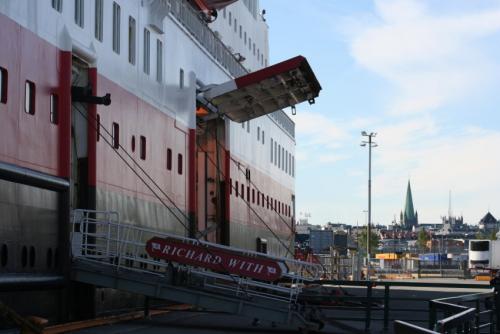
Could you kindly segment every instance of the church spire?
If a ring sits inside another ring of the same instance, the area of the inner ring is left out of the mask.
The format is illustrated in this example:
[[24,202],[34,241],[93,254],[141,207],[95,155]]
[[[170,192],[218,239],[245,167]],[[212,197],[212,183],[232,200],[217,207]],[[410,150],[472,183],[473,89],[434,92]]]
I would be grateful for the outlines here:
[[405,224],[406,228],[410,228],[414,226],[418,225],[418,219],[415,212],[413,202],[410,181],[408,181],[407,191],[406,196],[406,201],[404,211],[404,216]]

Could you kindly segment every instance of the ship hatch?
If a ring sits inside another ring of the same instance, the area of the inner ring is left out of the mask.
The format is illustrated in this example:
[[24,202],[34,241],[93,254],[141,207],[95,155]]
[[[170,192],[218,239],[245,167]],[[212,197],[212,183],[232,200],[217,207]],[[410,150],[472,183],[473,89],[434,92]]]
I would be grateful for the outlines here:
[[203,93],[204,98],[217,108],[218,112],[225,115],[235,122],[244,122],[306,101],[312,104],[322,88],[304,56],[298,56],[293,58],[224,83],[219,85],[212,86]]

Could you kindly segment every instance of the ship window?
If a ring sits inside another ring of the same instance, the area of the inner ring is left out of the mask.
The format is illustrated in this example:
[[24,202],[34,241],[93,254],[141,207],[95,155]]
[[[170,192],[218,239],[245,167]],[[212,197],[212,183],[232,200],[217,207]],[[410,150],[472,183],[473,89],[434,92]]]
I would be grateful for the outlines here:
[[7,91],[8,85],[8,73],[6,69],[1,67],[0,68],[0,103],[4,103],[4,105],[7,101],[7,97],[8,89]]
[[100,139],[100,128],[101,124],[100,119],[100,115],[98,114],[96,114],[96,141],[99,141]]
[[58,117],[59,111],[58,113],[59,106],[58,95],[56,94],[51,94],[50,97],[50,122],[53,124],[58,124]]
[[184,87],[184,70],[181,68],[179,72],[179,85],[180,89],[183,89]]
[[120,28],[121,22],[121,9],[119,5],[115,2],[113,4],[113,51],[118,54],[120,54],[120,36],[121,26]]
[[241,123],[243,130],[245,127],[245,122],[243,122]]
[[247,186],[247,201],[250,202],[250,188],[251,187]]
[[84,1],[82,0],[75,0],[75,22],[79,27],[84,28]]
[[251,46],[252,42],[251,38],[249,36],[249,42],[248,47],[249,45],[249,50],[251,50]]
[[52,0],[52,8],[56,10],[60,13],[62,12],[62,0]]
[[277,163],[277,143],[275,140],[274,145],[274,164],[276,167]]
[[294,156],[292,156],[292,177],[296,176],[295,175],[295,163]]
[[157,48],[157,59],[156,78],[157,82],[161,83],[162,82],[163,66],[163,46],[162,42],[158,39],[156,44]]
[[1,266],[4,267],[7,265],[8,261],[8,248],[6,244],[3,244],[1,248],[1,252],[0,261]]
[[235,181],[235,196],[238,197],[239,191],[239,186],[238,181]]
[[181,175],[182,175],[183,171],[183,159],[182,154],[178,154],[178,174]]
[[246,46],[247,42],[247,33],[245,30],[244,35],[244,43]]
[[269,208],[269,204],[270,206],[269,199],[269,195],[267,195],[266,198],[266,204],[268,210]]
[[231,26],[232,22],[232,14],[230,11],[228,16],[229,26]]
[[244,184],[241,184],[241,197],[244,201]]
[[257,58],[259,61],[260,57],[260,49],[257,49]]
[[25,84],[25,112],[29,114],[34,115],[35,113],[35,84],[32,82],[27,80]]
[[252,203],[255,204],[255,189],[252,189]]
[[234,32],[237,33],[237,20],[235,17],[234,22]]
[[278,145],[278,153],[277,151],[278,155],[277,153],[278,159],[278,168],[281,168],[281,145]]
[[284,170],[287,174],[288,168],[288,151],[285,151],[284,160],[285,164],[284,162]]
[[260,141],[260,127],[257,127],[257,140]]
[[172,168],[172,150],[169,148],[167,148],[167,163],[166,167],[169,172]]
[[100,41],[102,42],[103,38],[103,0],[96,0],[95,3],[95,33],[95,38]]
[[265,198],[263,192],[261,196],[262,196],[262,202],[261,200],[262,206],[263,207],[264,207],[265,201],[264,200]]
[[274,157],[273,150],[273,140],[271,137],[270,148],[270,161],[272,165],[273,162],[273,155]]
[[136,142],[135,137],[136,136],[132,135],[131,140],[131,148],[132,152],[136,152],[135,151]]
[[265,142],[265,134],[263,130],[262,132],[262,143],[264,146]]
[[285,151],[283,146],[282,149],[281,153],[282,157],[282,160],[281,169],[284,170],[285,160]]
[[247,124],[247,132],[250,133],[250,121],[248,121]]
[[112,141],[113,147],[114,149],[118,149],[120,145],[119,138],[119,124],[114,122],[112,125]]
[[242,39],[242,27],[240,24],[239,29],[239,38]]
[[149,75],[150,71],[150,34],[149,30],[145,28],[144,31],[144,41],[143,66],[143,72]]
[[260,191],[258,191],[257,194],[257,205],[260,205]]
[[128,59],[130,64],[135,65],[136,61],[136,22],[134,18],[130,16],[129,17],[129,40]]
[[145,160],[146,158],[146,138],[144,136],[140,136],[140,159]]
[[225,19],[227,15],[226,14],[226,8],[223,8],[223,18]]

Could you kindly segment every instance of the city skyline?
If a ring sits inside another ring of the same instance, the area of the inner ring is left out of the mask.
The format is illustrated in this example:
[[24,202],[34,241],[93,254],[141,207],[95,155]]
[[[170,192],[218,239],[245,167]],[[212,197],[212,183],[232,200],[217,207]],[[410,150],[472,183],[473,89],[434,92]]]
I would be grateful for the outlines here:
[[500,115],[497,111],[500,100],[496,90],[500,83],[500,47],[497,42],[500,36],[500,3],[493,1],[419,1],[401,0],[352,2],[332,1],[297,2],[291,7],[283,0],[263,0],[261,4],[270,27],[270,60],[272,64],[300,53],[307,57],[324,89],[313,106],[298,106],[296,116],[289,114],[296,124],[297,176],[296,182],[297,212],[310,212],[312,224],[324,224],[328,222],[363,223],[367,205],[368,152],[359,146],[362,131],[379,133],[376,139],[379,146],[373,150],[372,223],[389,224],[404,206],[404,196],[407,180],[411,180],[415,206],[421,223],[439,223],[448,212],[449,190],[453,193],[454,215],[463,215],[466,223],[475,224],[489,211],[498,217],[500,197],[498,190],[500,158],[496,144],[500,139]]

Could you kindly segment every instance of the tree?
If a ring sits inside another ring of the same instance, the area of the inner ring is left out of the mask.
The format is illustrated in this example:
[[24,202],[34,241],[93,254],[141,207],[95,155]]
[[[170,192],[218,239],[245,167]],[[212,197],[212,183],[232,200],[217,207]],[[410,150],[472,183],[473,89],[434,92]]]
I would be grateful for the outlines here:
[[417,241],[418,247],[422,250],[426,251],[427,249],[427,243],[430,239],[429,234],[423,229],[421,229],[418,233],[417,237],[418,237]]
[[[367,245],[367,233],[366,229],[363,229],[358,235],[358,249],[360,253],[366,253]],[[378,234],[372,231],[371,230],[370,247],[370,255],[374,255],[376,253],[378,246],[379,242],[379,238]]]

